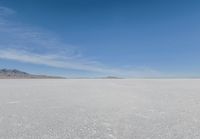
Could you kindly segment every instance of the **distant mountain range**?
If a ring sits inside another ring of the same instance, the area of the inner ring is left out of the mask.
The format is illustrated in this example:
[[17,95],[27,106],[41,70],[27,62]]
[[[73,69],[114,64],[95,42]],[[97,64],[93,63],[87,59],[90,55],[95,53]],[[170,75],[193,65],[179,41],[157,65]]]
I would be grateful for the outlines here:
[[105,76],[107,77],[102,77],[102,79],[124,79],[122,77],[112,76]]
[[15,69],[0,69],[0,79],[19,79],[17,78],[24,79],[61,79],[65,77],[52,76],[44,75],[36,75],[28,73]]

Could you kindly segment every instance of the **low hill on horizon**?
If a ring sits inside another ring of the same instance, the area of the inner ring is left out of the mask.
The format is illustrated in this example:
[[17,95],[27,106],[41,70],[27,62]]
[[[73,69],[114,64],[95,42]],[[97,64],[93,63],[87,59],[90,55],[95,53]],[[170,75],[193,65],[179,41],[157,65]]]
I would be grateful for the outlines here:
[[0,69],[0,79],[19,79],[17,78],[22,79],[64,79],[64,77],[55,76],[43,75],[38,75],[32,74],[22,71],[15,69]]

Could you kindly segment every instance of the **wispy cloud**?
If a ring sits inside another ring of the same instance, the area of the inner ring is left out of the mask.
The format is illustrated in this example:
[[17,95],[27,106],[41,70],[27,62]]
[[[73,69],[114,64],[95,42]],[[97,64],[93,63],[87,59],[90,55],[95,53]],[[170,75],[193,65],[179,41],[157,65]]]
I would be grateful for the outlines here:
[[10,48],[20,50],[24,50],[43,54],[44,53],[55,52],[55,53],[59,52],[59,54],[75,56],[76,54],[76,57],[80,55],[74,46],[69,45],[62,41],[59,37],[52,33],[46,30],[29,25],[16,22],[10,19],[13,16],[15,16],[15,11],[11,9],[4,7],[0,7],[0,48]]
[[96,62],[86,61],[82,60],[74,59],[70,57],[64,56],[66,57],[56,55],[52,55],[48,54],[44,55],[32,53],[24,51],[19,51],[11,49],[6,49],[8,50],[0,50],[0,59],[5,59],[18,61],[28,63],[44,65],[52,67],[54,67],[66,69],[71,69],[76,70],[87,71],[97,73],[101,73],[104,75],[111,75],[129,77],[152,77],[161,76],[161,73],[157,71],[150,69],[146,68],[142,68],[137,70],[136,69],[132,70],[130,69],[114,68],[103,65]]
[[6,7],[0,6],[0,16],[7,16],[15,13],[15,11],[11,9]]
[[7,17],[12,16],[16,13],[15,11],[6,7],[0,7],[0,59],[14,60],[16,61],[35,64],[43,65],[60,68],[92,72],[95,73],[101,73],[105,75],[133,76],[156,76],[161,74],[156,71],[149,69],[136,70],[131,69],[115,68],[102,64],[97,61],[88,59],[81,55],[81,54],[78,50],[74,48],[74,46],[69,45],[64,42],[57,36],[50,32],[34,27],[26,25],[21,23],[17,23],[11,20],[7,19]]
[[105,73],[107,72],[111,73],[115,71],[109,68],[103,67],[101,67],[93,64],[95,64],[94,62],[86,61],[82,60],[74,59],[71,57],[64,56],[66,57],[50,54],[46,54],[44,55],[32,53],[24,51],[21,51],[10,49],[6,50],[0,50],[0,58],[5,59],[14,60],[29,63],[45,65],[55,67],[69,69],[81,70],[88,71],[97,72],[101,72]]

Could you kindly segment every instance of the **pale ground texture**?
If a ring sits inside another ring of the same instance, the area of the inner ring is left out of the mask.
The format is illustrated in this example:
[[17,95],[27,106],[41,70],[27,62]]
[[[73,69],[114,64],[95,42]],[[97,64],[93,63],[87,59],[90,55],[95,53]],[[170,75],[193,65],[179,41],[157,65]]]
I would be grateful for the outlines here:
[[55,79],[39,80],[35,79],[21,80],[0,80],[0,139],[200,139],[200,80],[168,79],[149,79],[143,80],[115,79],[73,79]]

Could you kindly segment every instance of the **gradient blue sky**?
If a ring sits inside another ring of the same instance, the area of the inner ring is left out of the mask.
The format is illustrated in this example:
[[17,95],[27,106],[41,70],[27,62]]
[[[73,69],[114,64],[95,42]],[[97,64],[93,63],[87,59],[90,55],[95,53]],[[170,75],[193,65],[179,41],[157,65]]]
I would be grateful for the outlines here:
[[130,1],[126,0],[0,0],[0,68],[17,68],[28,72],[75,77],[82,76],[87,76],[91,77],[112,75],[130,77],[152,77],[167,76],[200,77],[200,2],[192,0],[134,0]]

